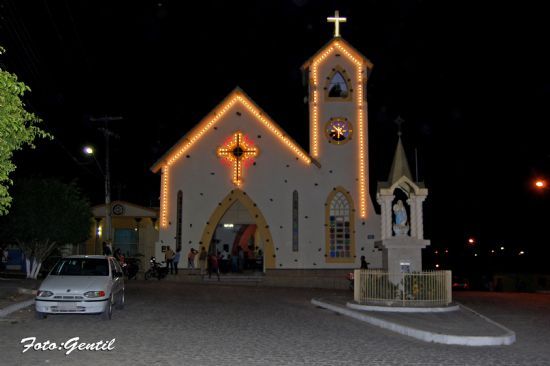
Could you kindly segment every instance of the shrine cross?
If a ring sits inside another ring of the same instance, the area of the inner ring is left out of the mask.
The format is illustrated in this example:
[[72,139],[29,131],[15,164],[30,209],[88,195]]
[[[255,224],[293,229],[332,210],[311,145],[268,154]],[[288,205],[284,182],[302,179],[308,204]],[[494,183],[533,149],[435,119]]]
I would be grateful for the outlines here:
[[394,121],[394,122],[398,127],[398,136],[401,136],[402,132],[402,124],[406,121],[400,117],[402,116],[398,116]]

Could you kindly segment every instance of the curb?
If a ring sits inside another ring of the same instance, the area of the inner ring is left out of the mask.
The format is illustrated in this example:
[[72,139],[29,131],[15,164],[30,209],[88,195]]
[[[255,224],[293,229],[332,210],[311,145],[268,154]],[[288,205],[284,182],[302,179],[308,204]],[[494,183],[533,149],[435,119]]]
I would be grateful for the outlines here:
[[28,300],[13,304],[6,307],[2,309],[0,309],[0,318],[1,318],[5,317],[14,312],[34,304],[35,300],[33,299],[29,299],[31,300]]
[[5,317],[14,312],[26,307],[30,306],[34,304],[34,296],[36,296],[37,290],[30,289],[21,287],[17,287],[16,292],[19,294],[29,295],[33,295],[33,299],[26,300],[12,304],[0,310],[0,318]]
[[450,312],[459,310],[459,305],[454,305],[446,307],[437,307],[433,308],[429,307],[389,307],[381,306],[363,305],[351,302],[347,302],[346,305],[349,308],[356,310],[368,311],[379,312],[387,312],[410,313],[439,313]]
[[516,338],[515,333],[507,328],[483,316],[468,308],[464,307],[466,310],[470,311],[504,330],[506,334],[499,336],[463,336],[435,333],[401,325],[367,315],[341,306],[329,304],[318,299],[312,299],[311,303],[316,306],[369,323],[369,324],[420,340],[427,342],[431,342],[450,345],[477,346],[490,346],[509,345],[515,342]]

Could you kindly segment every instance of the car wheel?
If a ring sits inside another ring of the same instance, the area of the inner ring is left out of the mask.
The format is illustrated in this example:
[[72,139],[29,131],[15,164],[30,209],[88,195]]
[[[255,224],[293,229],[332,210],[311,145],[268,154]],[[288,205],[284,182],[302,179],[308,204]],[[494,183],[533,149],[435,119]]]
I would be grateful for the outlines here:
[[125,290],[123,289],[122,288],[121,293],[119,299],[116,306],[117,309],[124,309],[125,301]]
[[35,318],[41,320],[41,319],[45,319],[46,318],[46,314],[42,312],[36,311],[35,312]]
[[113,302],[113,296],[112,293],[107,303],[107,305],[103,313],[102,314],[103,319],[106,320],[111,320],[112,316]]

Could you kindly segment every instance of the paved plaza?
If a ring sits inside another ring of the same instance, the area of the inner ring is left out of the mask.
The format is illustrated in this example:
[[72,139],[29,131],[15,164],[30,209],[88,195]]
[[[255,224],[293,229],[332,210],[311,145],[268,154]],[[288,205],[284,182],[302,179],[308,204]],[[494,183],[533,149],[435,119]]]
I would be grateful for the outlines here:
[[[366,324],[313,306],[309,301],[315,297],[343,296],[349,293],[341,291],[254,287],[158,281],[129,281],[127,285],[127,304],[124,310],[115,311],[111,321],[104,321],[98,316],[71,315],[51,316],[44,320],[35,320],[32,311],[25,309],[0,320],[0,364],[7,365],[113,365],[120,364],[149,365],[386,365],[550,365],[550,295],[464,292],[454,294],[457,300],[516,332],[517,342],[510,346],[486,347],[450,346],[423,342]],[[36,342],[52,341],[58,345],[74,337],[80,337],[79,342],[90,343],[115,339],[113,351],[75,351],[67,355],[62,351],[22,351],[21,338],[36,337]]]

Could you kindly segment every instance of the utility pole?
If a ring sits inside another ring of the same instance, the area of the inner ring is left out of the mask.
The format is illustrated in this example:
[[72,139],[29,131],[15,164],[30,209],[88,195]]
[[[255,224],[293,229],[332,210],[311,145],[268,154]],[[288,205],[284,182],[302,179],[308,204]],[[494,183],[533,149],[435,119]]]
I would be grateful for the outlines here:
[[104,127],[98,128],[104,134],[105,140],[105,171],[104,175],[105,197],[105,218],[106,222],[105,227],[105,238],[104,236],[106,242],[112,243],[112,220],[111,197],[110,167],[109,140],[110,136],[119,137],[108,129],[108,122],[122,120],[122,117],[118,117],[104,116],[105,117],[94,118],[90,118],[90,121],[95,122],[104,122]]

